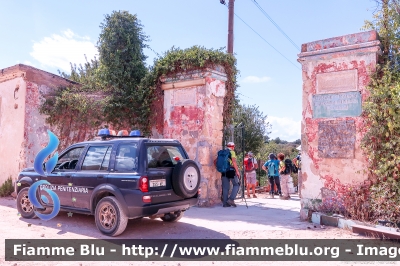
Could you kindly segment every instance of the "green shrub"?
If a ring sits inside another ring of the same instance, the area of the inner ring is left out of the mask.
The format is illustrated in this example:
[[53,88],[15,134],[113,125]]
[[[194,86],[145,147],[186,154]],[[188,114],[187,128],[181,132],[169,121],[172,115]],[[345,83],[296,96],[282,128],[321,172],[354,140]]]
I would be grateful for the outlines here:
[[0,197],[5,197],[11,195],[12,192],[14,192],[14,188],[12,182],[12,180],[11,175],[0,187]]

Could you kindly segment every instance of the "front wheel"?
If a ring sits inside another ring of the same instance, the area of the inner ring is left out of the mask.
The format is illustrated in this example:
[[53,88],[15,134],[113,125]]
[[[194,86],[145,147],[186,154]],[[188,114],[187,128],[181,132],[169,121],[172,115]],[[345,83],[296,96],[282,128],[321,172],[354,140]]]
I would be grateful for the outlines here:
[[182,218],[184,214],[184,212],[182,211],[178,211],[173,213],[169,213],[165,214],[163,217],[159,217],[165,222],[176,222]]
[[121,206],[121,205],[115,197],[109,196],[104,198],[99,201],[96,207],[95,214],[95,220],[97,228],[105,235],[111,236],[115,236],[119,235],[125,231],[127,224],[128,218]]
[[36,218],[37,217],[35,213],[34,212],[34,206],[30,201],[28,197],[28,195],[29,187],[25,187],[18,193],[17,198],[17,208],[22,217],[28,219]]

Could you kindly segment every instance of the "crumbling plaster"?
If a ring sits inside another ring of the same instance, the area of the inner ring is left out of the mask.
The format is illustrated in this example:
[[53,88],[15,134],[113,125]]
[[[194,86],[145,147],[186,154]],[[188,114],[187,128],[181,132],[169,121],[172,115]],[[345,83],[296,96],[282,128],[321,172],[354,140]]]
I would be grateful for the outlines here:
[[[222,147],[223,117],[222,117],[225,92],[225,87],[226,75],[220,67],[216,69],[207,69],[189,74],[185,73],[178,75],[174,78],[164,80],[163,87],[169,89],[164,89],[164,124],[163,137],[177,139],[182,143],[190,158],[197,162],[201,170],[201,193],[199,204],[206,206],[214,204],[219,201],[221,188],[220,175],[213,166],[213,161],[217,153]],[[187,80],[193,80],[197,83],[191,83]],[[173,83],[174,85],[167,85]]]
[[[373,31],[354,34],[303,44],[298,60],[302,66],[303,87],[302,102],[303,107],[301,128],[302,148],[302,182],[301,191],[303,208],[309,200],[324,197],[321,193],[322,189],[335,190],[338,184],[363,182],[367,177],[365,171],[367,162],[360,145],[365,130],[361,116],[351,117],[314,118],[313,102],[313,96],[325,92],[318,91],[317,75],[327,73],[334,73],[339,79],[332,81],[333,91],[328,91],[324,93],[339,93],[350,91],[360,91],[362,103],[367,99],[369,93],[366,87],[370,79],[370,75],[374,72],[381,49],[377,33]],[[341,121],[354,121],[356,129],[354,151],[354,158],[320,158],[318,148],[319,131],[318,124],[322,121],[330,120]],[[355,73],[351,71],[356,71],[355,85],[339,83],[347,81],[340,80],[340,74],[347,78]]]
[[41,149],[47,145],[48,141],[47,129],[51,130],[57,134],[56,129],[49,126],[45,121],[45,116],[39,113],[40,103],[47,97],[53,95],[56,89],[63,86],[75,85],[79,84],[50,73],[25,65],[20,64],[0,70],[0,159],[1,163],[0,172],[0,185],[10,176],[15,180],[21,169],[32,166],[35,156]]

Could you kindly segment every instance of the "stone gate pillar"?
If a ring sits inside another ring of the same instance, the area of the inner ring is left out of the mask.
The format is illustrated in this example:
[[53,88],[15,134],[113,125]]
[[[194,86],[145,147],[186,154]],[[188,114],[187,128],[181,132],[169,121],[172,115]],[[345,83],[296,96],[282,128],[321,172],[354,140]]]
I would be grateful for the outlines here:
[[223,111],[225,91],[225,81],[227,80],[225,72],[221,67],[216,67],[218,68],[179,74],[175,77],[168,77],[162,80],[162,89],[164,93],[164,115],[163,138],[167,138],[178,139],[182,144],[188,153],[190,158],[197,162],[200,168],[201,176],[201,196],[199,202],[199,206],[208,206],[219,202],[221,184],[220,177],[212,163],[218,151],[222,148],[223,126],[223,119],[222,115]]
[[306,212],[313,199],[336,198],[338,185],[365,181],[368,177],[363,171],[367,166],[367,161],[360,147],[360,142],[363,136],[362,118],[360,117],[362,110],[362,104],[369,94],[366,88],[370,79],[370,74],[375,70],[378,58],[381,51],[379,37],[375,31],[367,31],[303,44],[298,60],[302,66],[303,87],[302,102],[303,109],[301,129],[302,165],[301,195],[302,219],[307,218]]

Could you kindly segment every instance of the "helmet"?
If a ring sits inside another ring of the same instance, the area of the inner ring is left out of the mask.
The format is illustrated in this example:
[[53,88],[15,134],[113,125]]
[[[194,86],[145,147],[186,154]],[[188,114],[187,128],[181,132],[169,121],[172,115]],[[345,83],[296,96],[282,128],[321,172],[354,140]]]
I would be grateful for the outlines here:
[[234,147],[235,146],[234,142],[228,142],[227,145],[227,147]]

